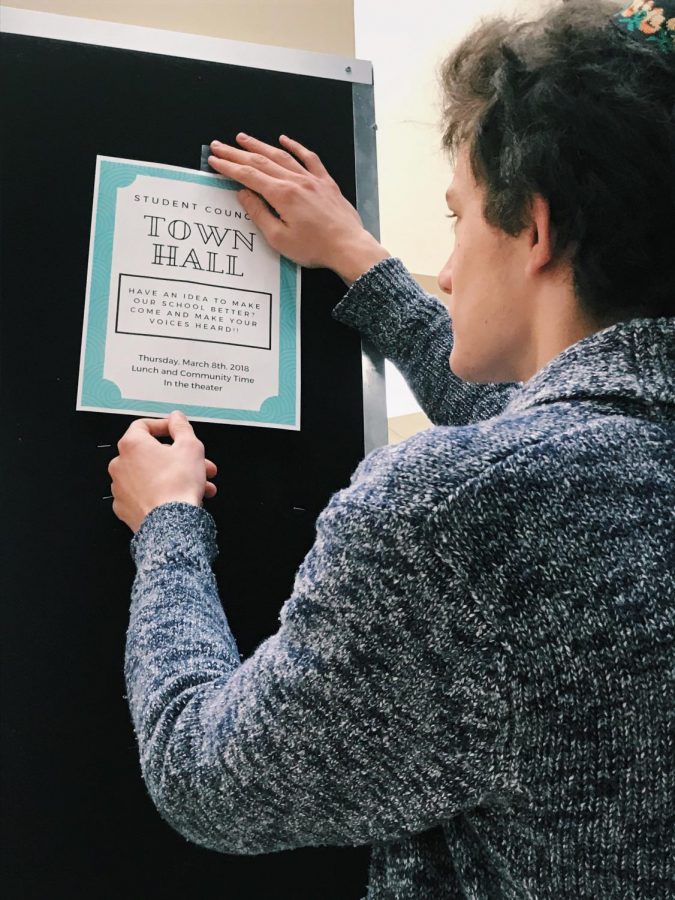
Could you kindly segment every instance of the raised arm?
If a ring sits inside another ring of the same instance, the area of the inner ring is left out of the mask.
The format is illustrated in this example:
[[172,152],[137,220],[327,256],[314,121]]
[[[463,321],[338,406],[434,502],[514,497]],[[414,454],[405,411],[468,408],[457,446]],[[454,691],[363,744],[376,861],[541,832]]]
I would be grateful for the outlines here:
[[213,144],[209,162],[215,170],[245,185],[238,196],[248,214],[273,248],[304,266],[325,266],[336,272],[352,288],[334,312],[338,319],[359,329],[400,369],[432,423],[446,425],[463,425],[496,415],[507,404],[513,385],[471,385],[456,378],[449,370],[448,359],[452,345],[451,323],[443,304],[423,292],[398,260],[392,259],[387,251],[365,230],[355,209],[348,203],[316,154],[291,139],[280,138],[285,150],[239,134],[241,149],[222,144]]
[[432,422],[439,425],[463,425],[483,420],[499,413],[507,403],[514,390],[514,384],[471,384],[458,378],[451,372],[448,360],[453,342],[452,325],[446,309],[438,299],[424,292],[399,259],[389,257],[378,263],[355,281],[346,295],[333,311],[336,319],[358,329],[380,352],[394,363],[405,378],[423,410]]

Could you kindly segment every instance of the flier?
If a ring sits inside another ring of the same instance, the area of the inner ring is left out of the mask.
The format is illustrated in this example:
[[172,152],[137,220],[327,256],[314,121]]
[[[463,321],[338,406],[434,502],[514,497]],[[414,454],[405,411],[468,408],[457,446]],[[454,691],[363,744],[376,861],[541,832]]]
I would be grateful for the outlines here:
[[77,410],[158,416],[179,408],[194,420],[300,430],[300,270],[295,264],[273,251],[237,201],[239,185],[219,175],[184,168],[99,156],[97,160],[77,406]]

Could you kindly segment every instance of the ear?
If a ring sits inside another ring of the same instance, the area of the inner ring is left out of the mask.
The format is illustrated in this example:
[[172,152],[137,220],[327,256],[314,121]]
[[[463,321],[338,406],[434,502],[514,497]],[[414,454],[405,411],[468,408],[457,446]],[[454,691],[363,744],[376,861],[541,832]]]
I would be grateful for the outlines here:
[[553,260],[553,237],[550,216],[550,207],[548,202],[541,194],[534,194],[531,201],[529,233],[529,249],[526,270],[528,275],[535,275]]

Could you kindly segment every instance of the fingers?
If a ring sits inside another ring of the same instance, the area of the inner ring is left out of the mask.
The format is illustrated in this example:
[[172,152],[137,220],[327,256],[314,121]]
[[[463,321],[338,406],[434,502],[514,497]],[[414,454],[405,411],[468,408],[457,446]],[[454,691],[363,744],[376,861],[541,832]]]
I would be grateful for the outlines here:
[[169,436],[169,428],[167,419],[137,419],[132,422],[120,439],[117,444],[118,450],[122,453],[132,449],[138,442],[146,440],[150,437],[156,438]]
[[307,170],[312,174],[318,177],[331,177],[316,153],[308,149],[298,142],[290,138],[285,135],[281,135],[279,139],[281,144],[301,160]]
[[[241,149],[214,141],[211,145],[211,153],[216,159],[245,167],[249,167],[277,179],[286,179],[293,178],[297,174],[305,173],[304,168],[294,160],[295,166],[281,164],[264,154]],[[279,149],[279,153],[291,160],[290,155]],[[258,142],[262,147],[266,146],[262,142]],[[208,161],[211,165],[211,157]]]
[[128,450],[139,441],[150,436],[155,438],[166,437],[171,437],[174,442],[189,439],[204,447],[197,439],[191,424],[183,412],[176,410],[167,417],[159,419],[143,418],[134,420],[129,426],[118,443],[118,449],[122,452]]
[[133,421],[129,426],[124,436],[136,434],[149,434],[155,437],[169,436],[169,431],[168,418],[155,419],[149,418],[141,418]]
[[[119,457],[115,457],[108,465],[108,472],[112,480],[110,486],[111,497],[116,498],[116,493],[115,472],[119,463]],[[218,471],[216,464],[209,459],[205,459],[205,474],[207,479],[217,477]],[[205,496],[212,497],[217,493],[217,487],[209,481],[206,481]]]
[[262,198],[257,194],[247,189],[243,189],[238,192],[238,199],[245,211],[253,222],[261,231],[265,239],[271,246],[275,246],[275,239],[279,233],[279,229],[283,227],[279,219],[274,214]]
[[305,169],[298,160],[284,150],[242,133],[238,133],[236,137],[237,142],[247,151],[263,155],[278,165],[292,172],[303,173]]
[[167,422],[168,432],[175,443],[180,440],[191,439],[195,438],[194,430],[184,413],[178,410],[174,410],[165,421]]
[[258,170],[250,164],[242,164],[213,156],[208,156],[208,163],[217,172],[233,180],[266,198],[275,209],[279,200],[280,192],[284,190],[291,173],[286,172],[284,178],[277,178]]
[[285,135],[280,136],[279,141],[285,149],[281,149],[239,132],[236,139],[244,151],[216,141],[210,145],[213,155],[227,161],[251,166],[276,177],[283,177],[279,169],[292,173],[302,174],[307,171],[318,177],[327,178],[331,177],[318,155],[301,144]]

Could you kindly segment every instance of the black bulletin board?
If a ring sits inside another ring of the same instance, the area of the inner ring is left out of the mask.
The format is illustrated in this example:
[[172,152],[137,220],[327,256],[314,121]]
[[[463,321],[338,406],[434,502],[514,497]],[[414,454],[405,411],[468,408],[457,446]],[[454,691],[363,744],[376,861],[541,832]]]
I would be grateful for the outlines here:
[[[3,895],[9,898],[228,898],[232,900],[347,900],[365,895],[368,848],[310,848],[256,857],[221,855],[189,844],[160,819],[144,789],[124,693],[123,652],[133,569],[128,549],[130,533],[111,513],[107,465],[131,417],[75,411],[96,154],[200,168],[200,146],[215,138],[231,142],[239,129],[273,142],[284,131],[317,150],[349,199],[356,201],[352,83],[18,34],[3,34],[0,48],[2,121],[2,447],[4,548],[2,719]],[[315,519],[332,493],[345,485],[364,452],[362,353],[359,335],[332,320],[330,312],[345,290],[337,277],[325,270],[302,271],[302,431],[198,423],[195,430],[220,468],[218,497],[207,505],[218,524],[221,553],[215,568],[225,608],[243,657],[278,628],[278,611],[290,592],[295,571],[313,541]]]

